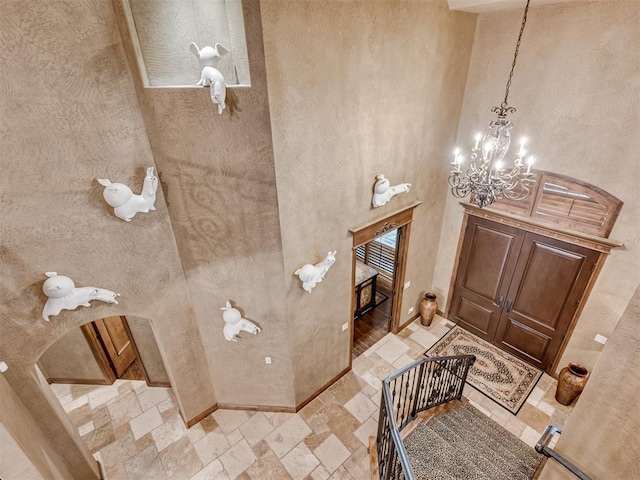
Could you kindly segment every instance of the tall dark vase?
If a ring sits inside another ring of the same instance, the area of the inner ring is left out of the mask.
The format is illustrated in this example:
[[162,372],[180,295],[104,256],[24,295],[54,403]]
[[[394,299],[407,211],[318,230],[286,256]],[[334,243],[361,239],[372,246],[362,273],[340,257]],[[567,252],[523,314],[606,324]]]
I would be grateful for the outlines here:
[[420,308],[421,324],[424,326],[430,326],[433,319],[436,313],[438,307],[436,294],[428,292],[422,299],[420,303]]
[[558,383],[555,398],[558,403],[566,406],[571,404],[576,397],[581,393],[585,386],[589,375],[587,368],[579,364],[569,363],[569,365],[561,370],[558,377]]

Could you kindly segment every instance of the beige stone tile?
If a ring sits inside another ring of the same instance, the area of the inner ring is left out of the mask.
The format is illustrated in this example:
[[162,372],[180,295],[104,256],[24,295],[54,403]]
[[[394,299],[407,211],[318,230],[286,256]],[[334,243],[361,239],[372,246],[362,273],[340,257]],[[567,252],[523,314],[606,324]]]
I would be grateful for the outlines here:
[[542,433],[535,430],[529,426],[526,426],[523,432],[519,438],[528,445],[533,448],[541,437]]
[[548,415],[525,402],[516,416],[526,424],[531,427],[535,430],[540,432],[544,431],[546,427],[549,423],[550,417]]
[[92,419],[96,428],[98,428],[107,424],[110,423],[111,419],[106,405],[102,405],[97,408],[91,411]]
[[319,446],[313,452],[317,458],[321,461],[327,472],[332,473],[350,456],[350,452],[340,441],[335,435],[331,435]]
[[329,478],[329,480],[360,480],[358,479],[354,479],[348,471],[344,466],[340,466]]
[[270,421],[274,428],[277,428],[296,415],[297,414],[282,412],[265,412],[264,414],[266,418]]
[[203,430],[206,433],[213,431],[219,428],[220,428],[216,421],[215,420],[212,415],[208,415],[208,416],[202,419],[198,424]]
[[356,452],[362,447],[362,443],[360,441],[356,436],[352,434],[345,439],[340,439],[341,441],[344,445],[352,454]]
[[239,428],[239,430],[250,445],[254,445],[261,440],[272,431],[275,429],[262,412],[257,412],[243,424]]
[[327,424],[331,430],[341,441],[346,442],[356,430],[360,427],[361,423],[342,405],[336,402],[337,403],[329,403],[324,406],[322,410],[317,413]]
[[95,453],[116,440],[114,429],[109,423],[96,428],[84,436],[82,437],[91,453]]
[[403,354],[392,364],[394,368],[399,369],[400,369],[413,362],[414,358],[407,354]]
[[[91,421],[93,421],[93,417],[92,412],[89,405],[87,400],[85,404],[67,413],[67,415],[71,422],[77,427],[86,424]],[[94,424],[95,427],[95,421]]]
[[344,404],[348,401],[367,384],[356,374],[352,371],[350,371],[339,379],[339,380],[330,387],[327,390],[322,396],[323,398],[328,397],[327,392],[334,396],[338,401]]
[[242,472],[241,474],[236,477],[235,476],[235,480],[251,480],[251,478],[248,474],[247,472]]
[[109,470],[105,470],[105,480],[128,480],[127,475],[122,465],[119,465]]
[[536,386],[546,392],[547,391],[553,386],[554,394],[555,392],[555,386],[558,382],[552,377],[545,373],[543,373],[543,374],[538,382]]
[[369,438],[371,436],[377,436],[378,422],[372,418],[370,418],[353,433],[364,446],[368,446]]
[[220,460],[215,460],[207,465],[194,476],[189,480],[230,480],[229,475],[226,473]]
[[321,413],[318,412],[306,420],[306,422],[313,431],[314,433],[319,434],[331,430],[322,417]]
[[310,450],[314,450],[316,448],[329,437],[333,433],[328,429],[321,433],[313,433],[304,438],[304,443]]
[[160,458],[167,476],[172,477],[179,473],[184,474],[186,478],[193,476],[203,468],[202,462],[200,460],[195,449],[186,436],[172,444],[159,453]]
[[207,465],[217,458],[229,448],[230,446],[225,436],[220,432],[215,431],[209,433],[193,445],[203,465]]
[[342,464],[354,479],[371,479],[370,458],[366,447],[362,446],[359,450],[354,453]]
[[543,399],[546,392],[540,388],[536,386],[529,395],[525,403],[529,403],[533,406],[538,406],[538,405],[542,400]]
[[320,463],[318,459],[304,443],[300,443],[281,459],[281,462],[293,480],[302,480],[314,470]]
[[192,444],[194,444],[201,439],[206,435],[206,433],[200,424],[196,424],[191,427],[187,430],[187,436]]
[[308,435],[312,433],[308,425],[298,415],[293,415],[292,417],[264,438],[266,442],[279,459],[281,458]]
[[151,431],[140,438],[135,440],[136,444],[137,451],[141,451],[145,449],[150,446],[154,446],[155,448],[155,442],[154,440]]
[[266,442],[263,440],[261,440],[251,447],[253,451],[256,456],[256,457],[260,458],[264,456],[269,454],[273,454],[273,453]]
[[117,385],[113,384],[115,385],[103,386],[98,389],[94,390],[88,394],[88,400],[92,410],[104,404],[117,397],[119,393]]
[[373,363],[368,356],[360,355],[353,361],[352,365],[352,369],[356,374],[361,375],[367,371],[373,366]]
[[377,391],[381,390],[382,386],[382,384],[381,379],[376,376],[372,371],[369,371],[364,373],[361,377],[362,380],[366,382],[366,383]]
[[138,394],[137,394],[140,405],[143,412],[148,410],[162,402],[167,400],[170,398],[168,389],[159,387],[149,387]]
[[153,408],[144,412],[130,421],[130,425],[135,439],[138,439],[160,426],[163,422],[160,414],[157,408],[153,407]]
[[537,408],[547,415],[552,416],[555,412],[555,408],[544,401],[542,401],[538,404]]
[[527,425],[521,420],[515,416],[505,423],[504,428],[519,438],[522,433]]
[[314,415],[321,407],[323,403],[320,397],[323,395],[319,395],[321,396],[315,398],[301,409],[297,414],[301,416],[305,421],[310,417]]
[[371,400],[361,393],[358,393],[343,406],[362,424],[375,412],[379,409],[376,406]]
[[100,460],[106,472],[107,471],[120,465],[133,455],[137,454],[140,450],[138,449],[132,433],[129,432],[128,434],[121,437],[100,450]]
[[313,480],[326,480],[329,478],[329,474],[326,470],[323,465],[319,465],[310,475]]
[[239,410],[233,410],[219,409],[212,413],[212,415],[218,425],[224,433],[230,433],[235,430],[250,418],[245,411]]
[[410,335],[410,339],[420,344],[423,349],[428,349],[434,345],[441,337],[422,328],[420,328]]
[[222,463],[226,472],[230,478],[235,478],[253,464],[257,459],[248,443],[244,439],[233,446],[221,455],[219,459]]
[[186,434],[186,427],[182,419],[179,415],[174,415],[172,418],[158,427],[151,431],[157,450],[160,452],[174,443],[183,437],[188,438]]
[[117,426],[128,422],[142,413],[142,411],[136,394],[131,389],[128,392],[119,394],[117,397],[107,403],[107,407],[113,424]]
[[272,451],[268,451],[267,453],[259,457],[257,461],[250,467],[246,471],[246,472],[251,480],[290,480],[291,478],[287,471]]
[[157,452],[154,446],[149,446],[149,447],[133,456],[124,462],[124,468],[128,478],[134,479],[143,478],[158,480],[163,480],[167,477]]
[[231,446],[232,445],[233,445],[244,439],[243,435],[242,434],[239,429],[238,429],[226,435],[227,439]]
[[388,363],[392,364],[402,355],[406,353],[410,348],[400,339],[394,336],[389,338],[387,342],[381,346],[376,350],[376,354]]
[[78,428],[78,433],[81,437],[92,431],[96,428],[93,421],[84,424],[79,427]]

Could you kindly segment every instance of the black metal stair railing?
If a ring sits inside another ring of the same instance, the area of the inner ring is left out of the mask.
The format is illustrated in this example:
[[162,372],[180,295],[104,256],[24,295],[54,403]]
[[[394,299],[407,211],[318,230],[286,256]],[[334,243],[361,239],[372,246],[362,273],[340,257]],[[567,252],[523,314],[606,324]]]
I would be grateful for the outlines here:
[[548,425],[540,439],[535,446],[535,450],[549,458],[553,458],[565,468],[578,478],[582,480],[592,480],[589,476],[569,461],[560,455],[554,450],[548,446],[549,443],[555,433],[562,433],[561,429],[552,425]]
[[418,413],[453,400],[462,399],[462,392],[469,369],[476,359],[473,355],[456,356],[420,359],[389,375],[382,383],[382,397],[377,438],[377,445],[379,476],[381,480],[399,479],[413,480],[415,477],[403,444],[400,433],[405,426],[415,419]]

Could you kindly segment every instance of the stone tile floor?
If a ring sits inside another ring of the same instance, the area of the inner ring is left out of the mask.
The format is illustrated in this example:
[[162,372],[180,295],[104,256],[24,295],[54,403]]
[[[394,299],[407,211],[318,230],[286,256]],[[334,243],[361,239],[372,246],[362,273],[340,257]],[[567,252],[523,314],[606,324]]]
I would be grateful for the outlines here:
[[[446,320],[436,317],[431,327],[425,328],[417,320],[397,335],[389,334],[354,361],[352,370],[296,414],[231,410],[218,410],[187,430],[180,416],[171,389],[153,388],[140,381],[118,380],[112,386],[51,385],[68,415],[90,450],[100,462],[107,480],[215,480],[219,479],[262,480],[362,480],[371,478],[367,448],[369,435],[376,435],[381,382],[388,374],[418,358],[453,326]],[[545,373],[517,415],[512,414],[471,387],[466,386],[465,395],[474,406],[532,447],[548,423],[562,426],[573,408],[557,404],[554,398],[556,381]]]

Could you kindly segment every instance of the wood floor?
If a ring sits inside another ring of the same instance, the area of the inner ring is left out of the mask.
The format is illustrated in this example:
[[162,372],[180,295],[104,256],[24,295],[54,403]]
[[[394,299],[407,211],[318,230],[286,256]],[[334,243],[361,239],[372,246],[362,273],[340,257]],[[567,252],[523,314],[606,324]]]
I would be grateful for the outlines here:
[[388,299],[355,320],[354,325],[353,358],[356,358],[386,335],[390,330],[391,306],[391,298]]

